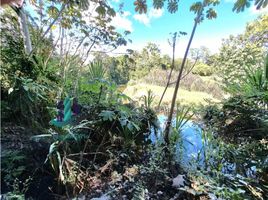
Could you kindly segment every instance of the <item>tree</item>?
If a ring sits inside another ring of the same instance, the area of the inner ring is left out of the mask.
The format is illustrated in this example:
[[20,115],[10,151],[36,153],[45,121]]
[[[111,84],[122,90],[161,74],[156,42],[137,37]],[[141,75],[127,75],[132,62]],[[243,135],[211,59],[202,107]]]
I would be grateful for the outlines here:
[[224,40],[217,58],[216,62],[219,73],[222,77],[227,89],[229,85],[239,84],[246,75],[248,70],[254,71],[257,69],[262,67],[264,59],[264,57],[267,53],[268,47],[267,48],[268,40],[267,24],[268,19],[268,15],[263,15],[253,22],[248,24],[244,33],[236,36],[231,35],[228,39]]
[[134,61],[135,59],[135,67],[136,68],[132,69],[131,76],[132,78],[137,79],[143,77],[149,73],[152,68],[159,67],[159,69],[162,65],[162,61],[159,48],[156,44],[150,42],[139,52],[135,51],[132,55]]
[[[3,110],[6,111],[3,115],[6,120],[29,125],[46,124],[50,119],[50,113],[48,110],[49,104],[51,103],[48,97],[54,97],[55,93],[55,88],[59,81],[57,73],[59,72],[55,66],[59,61],[57,57],[53,57],[50,61],[46,60],[49,55],[53,45],[51,40],[45,38],[39,46],[46,47],[39,51],[38,55],[35,55],[34,60],[30,58],[24,50],[24,44],[22,36],[20,33],[20,26],[18,16],[10,9],[6,9],[1,15],[1,55],[0,61],[1,67],[1,100],[3,104]],[[38,32],[30,23],[29,28],[29,32],[33,41],[39,37]]]
[[25,1],[21,1],[19,4],[15,4],[11,5],[12,9],[17,13],[20,25],[20,29],[22,37],[23,37],[24,47],[26,54],[30,54],[32,50],[32,45],[30,36],[28,26],[28,20],[25,11],[23,7],[23,2]]
[[205,63],[205,64],[209,64],[210,60],[210,56],[211,56],[210,50],[206,47],[204,46],[199,47],[201,48],[196,48],[190,49],[190,56],[192,60],[195,60],[197,57],[199,61]]
[[111,79],[117,83],[118,84],[125,84],[129,81],[130,77],[130,74],[133,67],[134,64],[135,66],[135,62],[131,57],[131,55],[121,55],[117,57],[115,57],[112,59],[112,63],[110,65],[109,73],[111,77]]
[[[171,67],[168,78],[166,86],[163,92],[159,102],[158,104],[158,108],[159,108],[161,104],[167,89],[172,83],[170,82],[171,80],[173,70],[175,70],[175,63],[176,65],[175,56],[175,49],[176,45],[177,37],[179,38],[181,35],[185,35],[188,33],[183,32],[179,31],[181,32],[175,32],[172,37],[172,42],[169,41],[169,43],[172,47],[172,58]],[[180,59],[179,61],[181,61]]]

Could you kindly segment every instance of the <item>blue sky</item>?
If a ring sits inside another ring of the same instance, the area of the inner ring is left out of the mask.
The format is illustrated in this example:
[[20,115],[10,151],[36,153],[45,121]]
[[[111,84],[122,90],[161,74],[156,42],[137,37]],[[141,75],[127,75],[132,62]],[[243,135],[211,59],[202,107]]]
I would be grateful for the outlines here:
[[[111,25],[115,26],[119,32],[123,32],[128,29],[132,33],[127,37],[133,41],[126,46],[120,47],[113,52],[117,53],[126,53],[126,49],[141,50],[148,42],[152,42],[158,45],[162,54],[167,54],[171,56],[172,50],[168,43],[168,39],[172,36],[169,34],[178,31],[183,31],[188,33],[188,35],[181,37],[177,43],[176,50],[176,57],[182,57],[184,53],[193,25],[195,15],[189,9],[193,2],[197,0],[180,0],[178,11],[174,14],[170,14],[165,7],[159,10],[153,9],[152,0],[147,0],[148,4],[148,9],[147,13],[141,15],[135,12],[134,0],[109,0],[110,5],[117,10],[120,4],[123,3],[123,14],[117,13],[113,19]],[[221,4],[215,7],[218,17],[212,20],[204,20],[198,27],[193,41],[191,47],[194,48],[198,48],[204,46],[208,47],[212,53],[217,53],[217,52],[221,45],[223,38],[228,38],[229,35],[236,35],[244,31],[247,23],[254,20],[261,14],[268,13],[268,5],[265,9],[258,11],[253,6],[240,13],[236,13],[232,12],[233,5],[235,0],[221,0]],[[28,3],[27,9],[33,17],[37,15]],[[57,36],[59,31],[57,29],[53,31]],[[92,12],[93,8],[91,8],[84,12]]]
[[[148,4],[148,10],[147,14],[143,14],[141,15],[135,12],[135,8],[132,0],[125,1],[121,0],[112,0],[111,3],[114,8],[117,8],[120,3],[125,3],[123,8],[124,12],[121,16],[119,12],[112,23],[119,31],[126,30],[130,30],[131,32],[129,38],[134,42],[126,47],[138,50],[145,46],[147,42],[153,42],[157,44],[161,50],[163,54],[170,54],[171,50],[168,44],[167,40],[170,36],[170,32],[180,31],[184,31],[189,34],[180,39],[177,46],[176,57],[182,57],[193,25],[194,14],[189,11],[190,6],[195,0],[181,0],[179,4],[179,10],[174,14],[169,13],[166,8],[159,10],[152,9],[152,5]],[[235,35],[243,32],[247,23],[257,18],[260,13],[268,13],[268,8],[257,12],[253,5],[251,7],[240,13],[234,13],[232,10],[234,0],[222,0],[221,4],[215,8],[218,15],[217,19],[211,20],[206,20],[198,26],[194,40],[193,39],[192,47],[196,48],[202,46],[208,47],[212,53],[217,51],[221,44],[222,38],[226,38],[231,34]],[[123,51],[127,48],[119,48],[118,52]],[[147,0],[149,4],[152,1]]]

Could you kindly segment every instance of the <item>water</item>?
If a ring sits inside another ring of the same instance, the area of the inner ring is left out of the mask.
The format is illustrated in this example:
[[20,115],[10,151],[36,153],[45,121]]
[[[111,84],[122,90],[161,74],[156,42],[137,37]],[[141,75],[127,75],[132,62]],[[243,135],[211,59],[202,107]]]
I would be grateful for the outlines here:
[[[202,138],[202,128],[192,121],[188,121],[181,129],[180,136],[175,148],[176,148],[175,159],[180,163],[183,168],[188,169],[195,169],[198,167],[203,168],[207,168],[205,162],[212,164],[215,163],[215,157],[210,157],[210,159],[206,161],[205,157],[208,152],[217,151],[219,146],[212,145],[208,141],[204,142]],[[160,129],[155,133],[153,130],[149,138],[154,144],[158,141],[163,142],[163,136],[161,135],[163,132],[167,118],[167,117],[161,114],[158,118],[160,125]],[[225,174],[232,174],[236,172],[237,164],[224,161],[223,162],[222,172]],[[246,170],[246,177],[254,177],[256,173],[256,167],[252,166]],[[173,120],[172,123],[173,127],[175,124],[175,120]],[[206,147],[206,152],[204,151]]]
[[[181,129],[180,138],[177,143],[176,146],[176,155],[175,159],[181,163],[184,167],[188,167],[193,165],[194,162],[200,164],[201,166],[204,159],[202,136],[202,131],[200,127],[193,122],[192,121],[188,121]],[[163,115],[159,115],[158,119],[160,123],[160,129],[156,134],[153,130],[152,132],[153,132],[150,136],[151,141],[154,143],[157,141],[162,141],[163,139],[162,135],[161,134],[163,131],[165,127],[165,123],[167,119],[167,117]],[[173,120],[172,124],[175,125],[175,121]]]

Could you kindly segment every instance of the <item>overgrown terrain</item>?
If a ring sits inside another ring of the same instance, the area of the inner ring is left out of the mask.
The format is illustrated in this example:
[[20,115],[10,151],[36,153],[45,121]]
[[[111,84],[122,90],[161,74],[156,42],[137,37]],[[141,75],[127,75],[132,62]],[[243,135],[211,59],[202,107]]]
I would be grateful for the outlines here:
[[[247,25],[244,33],[224,40],[218,53],[213,55],[207,48],[190,49],[195,30],[202,22],[217,17],[214,7],[218,5],[220,1],[207,0],[194,3],[190,9],[195,14],[194,27],[183,59],[175,58],[176,39],[187,34],[183,32],[175,32],[170,40],[173,57],[162,55],[158,45],[149,42],[141,51],[128,50],[124,55],[112,56],[108,54],[118,47],[127,44],[129,32],[119,33],[110,23],[117,13],[107,1],[29,1],[22,6],[14,3],[1,9],[1,194],[0,199],[105,199],[185,199],[189,200],[214,199],[254,199],[263,200],[268,199],[268,39],[268,15],[264,14]],[[147,2],[142,0],[134,1],[135,11],[141,14],[147,12]],[[235,1],[234,11],[241,12],[248,6],[249,1]],[[167,1],[167,11],[173,13],[178,11],[178,1]],[[266,7],[268,1],[253,1],[257,7]],[[162,8],[165,4],[161,1],[153,1],[154,8]],[[85,12],[93,5],[92,13]],[[196,140],[190,141],[188,136],[192,136]],[[29,10],[30,5],[35,11]]]

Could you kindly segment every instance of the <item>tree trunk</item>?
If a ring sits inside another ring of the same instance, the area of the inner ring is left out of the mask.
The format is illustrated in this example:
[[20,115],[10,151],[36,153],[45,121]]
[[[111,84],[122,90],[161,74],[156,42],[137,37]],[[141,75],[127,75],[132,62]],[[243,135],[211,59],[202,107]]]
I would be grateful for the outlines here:
[[158,105],[158,109],[159,109],[162,101],[166,92],[166,91],[170,84],[171,76],[175,66],[175,51],[176,41],[177,33],[178,32],[174,33],[173,39],[172,54],[173,52],[172,56],[172,60],[171,71],[170,71],[167,83],[162,95]]
[[169,134],[171,126],[172,119],[175,105],[177,97],[178,89],[179,89],[180,81],[182,76],[183,70],[184,69],[187,57],[192,41],[198,24],[200,16],[198,16],[195,20],[194,26],[189,40],[188,43],[184,56],[179,73],[175,88],[173,96],[170,110],[169,115],[167,121],[166,127],[164,133],[164,139],[167,145],[169,144]]
[[32,46],[30,36],[28,27],[27,18],[24,10],[23,7],[17,9],[17,13],[19,17],[19,21],[20,25],[21,33],[23,37],[24,46],[26,54],[28,54],[29,55],[32,50]]

